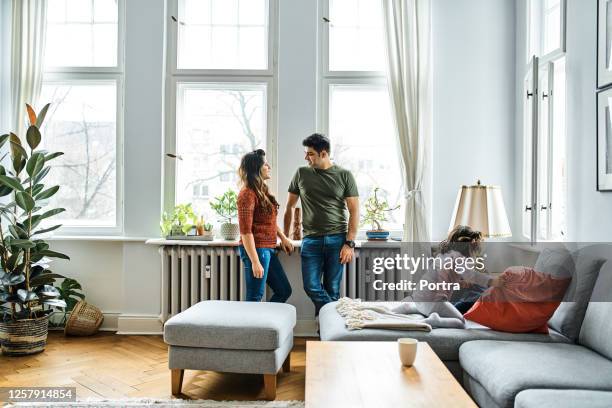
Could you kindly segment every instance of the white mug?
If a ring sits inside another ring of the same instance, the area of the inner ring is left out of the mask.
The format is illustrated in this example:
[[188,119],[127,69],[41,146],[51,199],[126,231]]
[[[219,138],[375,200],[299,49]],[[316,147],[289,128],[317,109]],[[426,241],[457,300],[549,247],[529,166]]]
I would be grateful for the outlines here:
[[400,359],[404,366],[411,367],[414,363],[416,357],[418,340],[411,338],[400,338],[397,340]]

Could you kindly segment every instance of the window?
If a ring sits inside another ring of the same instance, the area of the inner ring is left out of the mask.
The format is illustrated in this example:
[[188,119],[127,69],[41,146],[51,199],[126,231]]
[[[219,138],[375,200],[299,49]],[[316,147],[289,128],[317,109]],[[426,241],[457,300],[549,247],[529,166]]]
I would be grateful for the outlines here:
[[238,190],[237,169],[244,154],[259,148],[266,149],[268,162],[273,163],[275,159],[273,139],[274,129],[268,126],[274,116],[273,99],[276,76],[269,50],[271,31],[274,31],[275,0],[178,0],[170,3],[170,20],[169,43],[177,46],[169,48],[168,57],[169,85],[169,118],[166,139],[167,152],[176,153],[181,159],[166,159],[165,198],[166,211],[178,203],[192,203],[195,212],[208,218],[211,213],[209,202],[229,189]]
[[[329,135],[332,145],[331,155],[334,162],[352,171],[358,185],[362,207],[375,188],[379,188],[379,197],[386,198],[392,207],[402,203],[403,193],[400,158],[394,155],[398,152],[390,99],[384,72],[385,65],[382,5],[379,0],[330,0],[323,3],[321,11],[321,60],[319,122],[323,132]],[[402,230],[402,212],[398,210],[390,213],[386,228],[392,230]]]
[[551,44],[562,44],[564,33],[559,31],[558,17],[564,14],[564,1],[531,1],[530,8],[535,8],[543,13],[542,18],[535,20],[541,24],[531,25],[530,34],[539,36],[528,40],[530,44],[544,44],[542,51],[547,53],[543,56],[534,55],[527,71],[525,83],[523,154],[523,195],[525,203],[525,209],[523,217],[523,235],[533,241],[542,240],[564,240],[567,234],[566,213],[567,195],[566,146],[566,115],[565,111],[566,93],[565,54],[551,49]]
[[528,8],[527,12],[528,20],[528,40],[527,49],[528,53],[527,58],[528,62],[533,55],[541,57],[550,56],[554,54],[561,54],[565,52],[565,22],[566,0],[527,0]]
[[43,148],[52,151],[61,151],[66,154],[50,164],[53,168],[46,182],[61,185],[61,193],[53,196],[49,205],[67,209],[54,220],[63,224],[62,231],[66,233],[120,233],[122,226],[120,155],[123,68],[120,41],[122,34],[120,22],[123,17],[123,2],[115,0],[49,0],[47,18],[47,37],[45,53],[45,70],[40,100],[40,105],[52,103],[44,126]]
[[178,53],[177,68],[182,69],[266,69],[268,65],[267,53],[268,41],[268,6],[266,0],[180,0],[178,4]]

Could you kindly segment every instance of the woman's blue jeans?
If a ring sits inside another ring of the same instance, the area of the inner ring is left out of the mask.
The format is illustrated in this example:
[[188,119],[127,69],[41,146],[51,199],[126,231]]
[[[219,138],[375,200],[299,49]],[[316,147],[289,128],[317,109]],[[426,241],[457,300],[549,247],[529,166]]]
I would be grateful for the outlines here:
[[303,285],[306,292],[314,304],[315,308],[315,315],[318,315],[319,311],[325,304],[338,300],[344,267],[340,262],[340,252],[345,242],[346,234],[341,233],[312,237],[304,237],[302,241],[301,250],[302,271]]
[[283,303],[287,301],[292,292],[291,286],[288,280],[284,270],[276,254],[276,250],[272,248],[258,248],[256,249],[259,260],[265,270],[262,278],[255,278],[253,274],[252,265],[251,261],[242,244],[239,248],[240,256],[244,265],[244,274],[246,286],[246,301],[261,301],[264,295],[266,282],[273,292],[270,302],[274,302]]

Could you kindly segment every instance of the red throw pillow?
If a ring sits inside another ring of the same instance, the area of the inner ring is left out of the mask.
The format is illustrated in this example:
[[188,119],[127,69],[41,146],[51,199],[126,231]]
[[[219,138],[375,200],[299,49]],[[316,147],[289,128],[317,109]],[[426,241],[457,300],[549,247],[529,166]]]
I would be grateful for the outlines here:
[[495,330],[516,333],[525,333],[529,332],[549,334],[547,323],[558,306],[572,278],[556,279],[547,273],[537,272],[530,268],[520,267],[510,267],[500,276],[504,283],[503,287],[496,287],[488,289],[483,295],[463,317]]

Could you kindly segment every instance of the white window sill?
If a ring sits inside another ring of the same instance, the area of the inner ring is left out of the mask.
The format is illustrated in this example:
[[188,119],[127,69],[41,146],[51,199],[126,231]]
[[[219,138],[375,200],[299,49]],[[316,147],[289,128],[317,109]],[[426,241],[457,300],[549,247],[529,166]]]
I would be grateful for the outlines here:
[[[162,238],[158,238],[154,239],[149,239],[144,243],[149,245],[170,246],[174,245],[183,246],[202,246],[225,247],[235,247],[239,245],[239,240],[232,241],[217,239],[213,241],[193,240],[169,240]],[[391,248],[399,248],[402,244],[402,242],[393,240],[385,241],[378,241],[356,240],[356,248],[366,247]],[[291,240],[295,247],[301,247],[301,241]]]
[[47,241],[96,241],[119,242],[145,242],[151,239],[150,237],[139,237],[119,236],[107,235],[109,236],[99,235],[55,235],[47,237],[40,237]]

